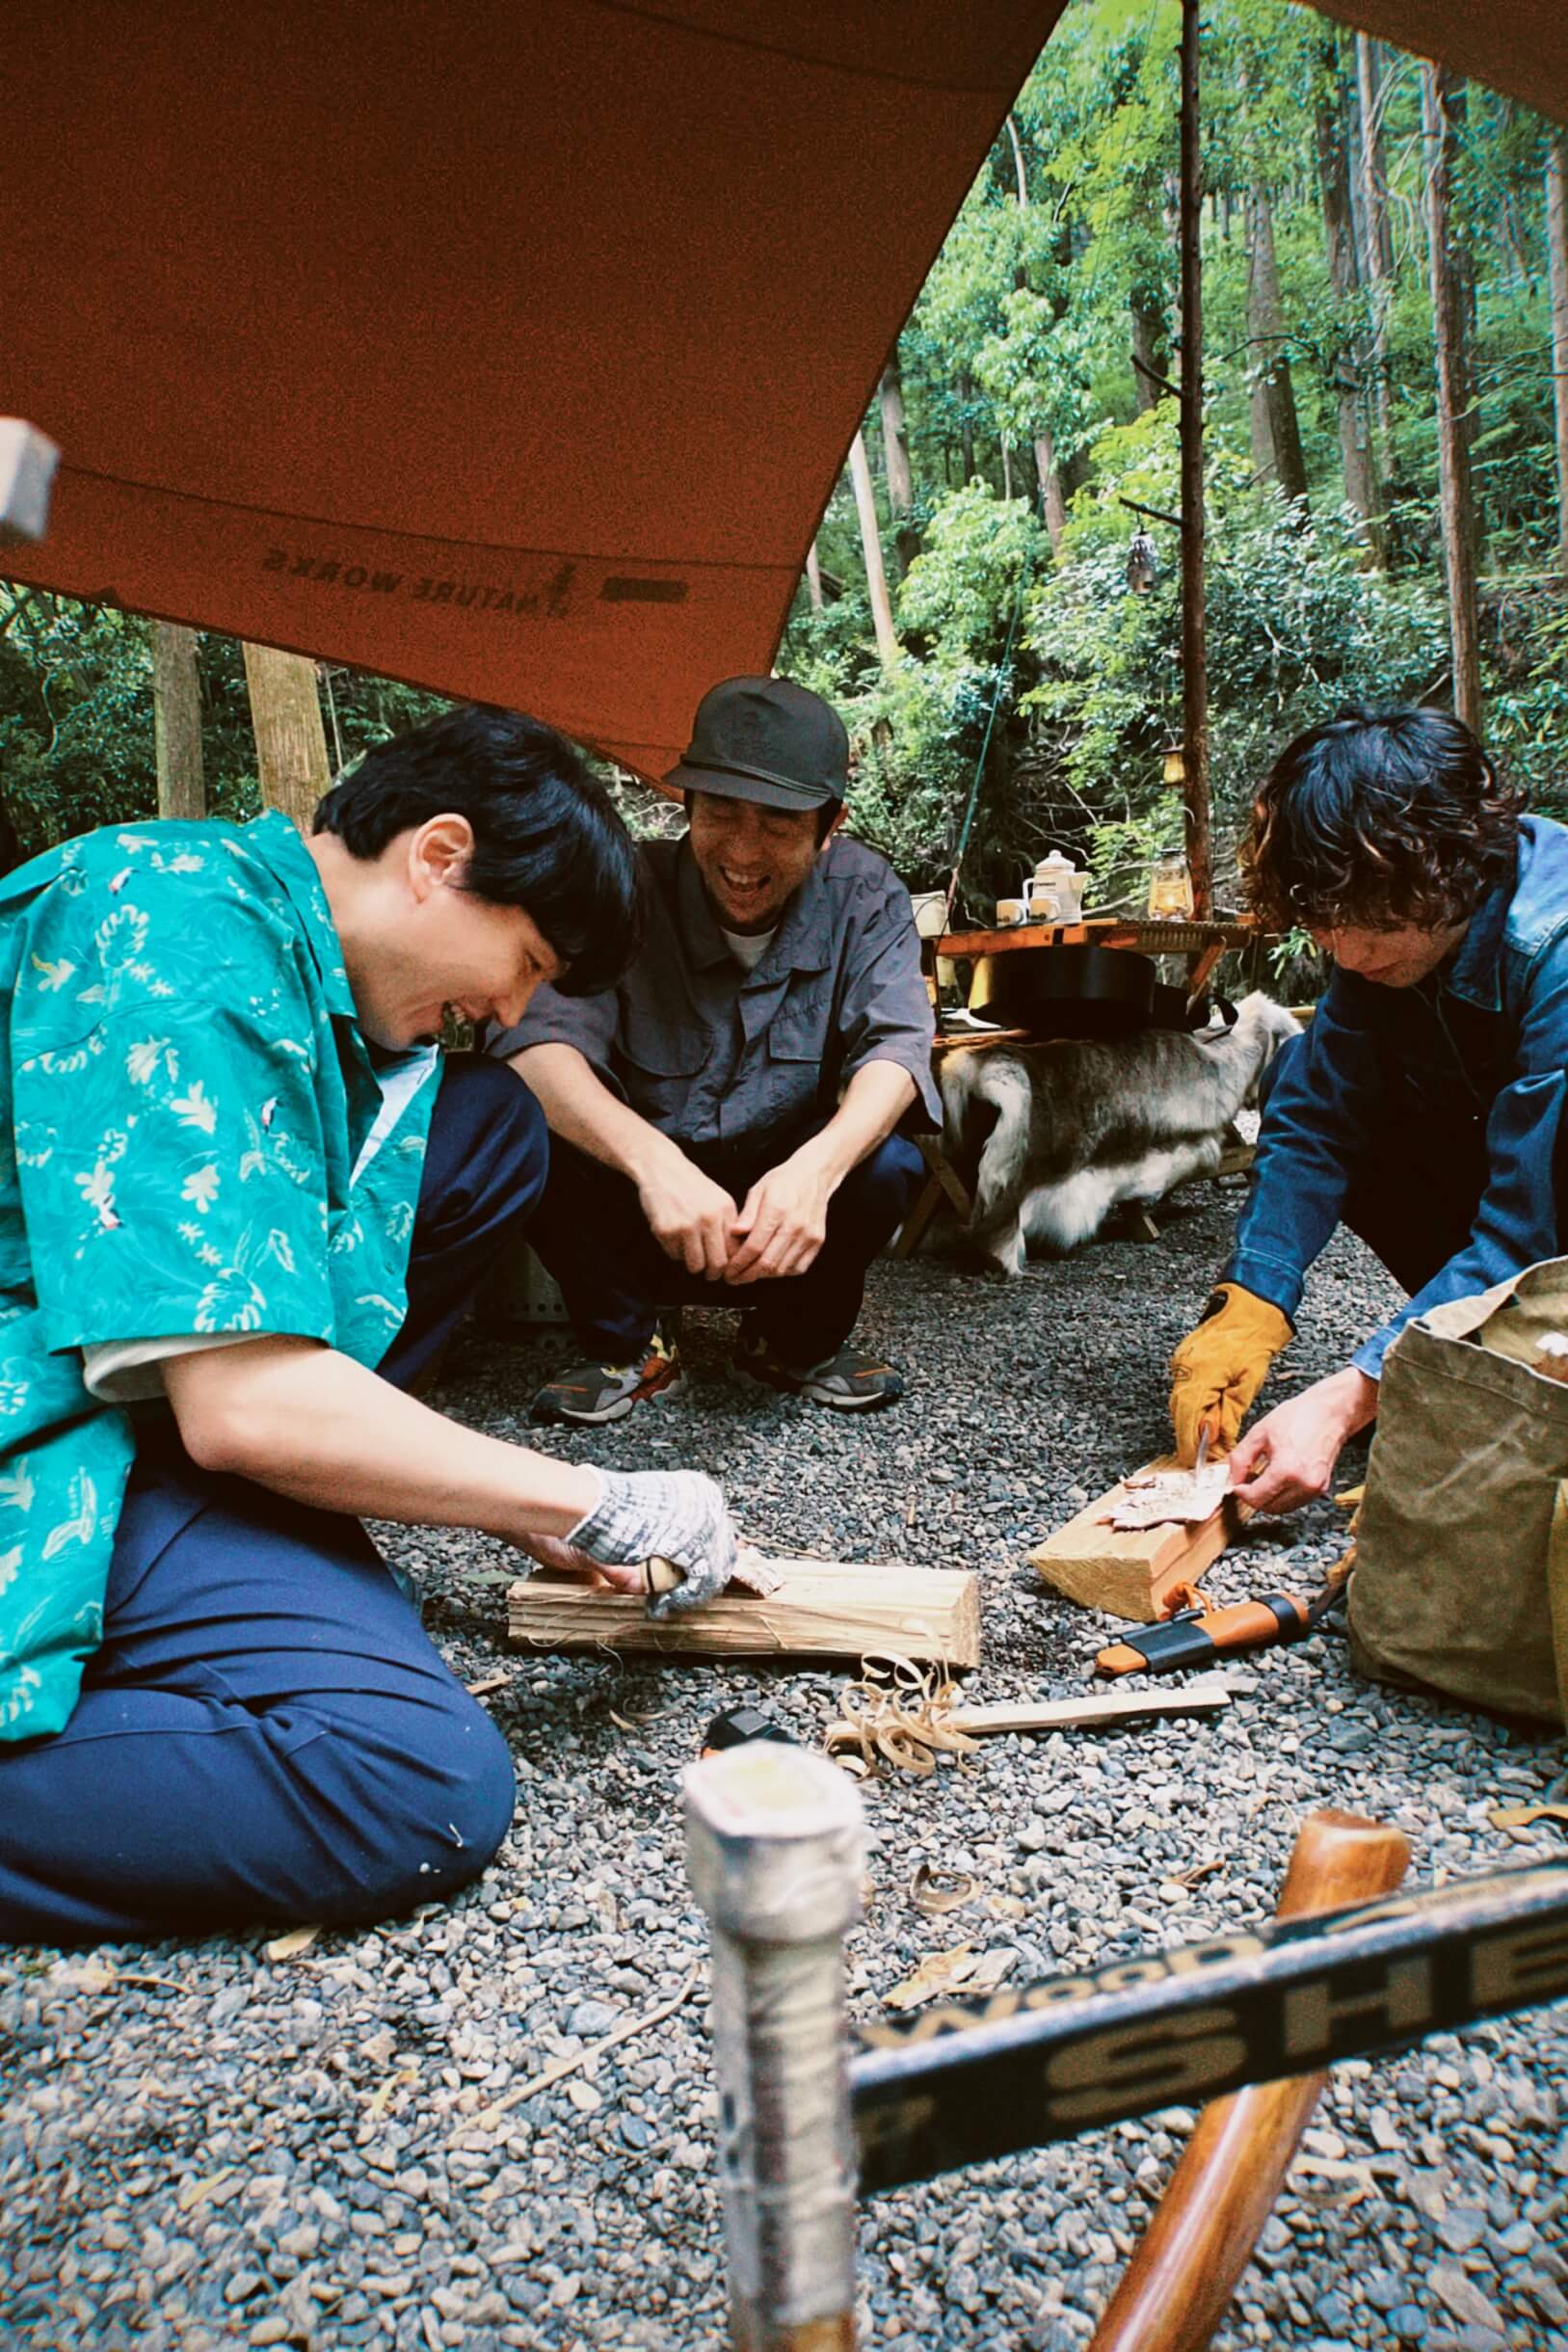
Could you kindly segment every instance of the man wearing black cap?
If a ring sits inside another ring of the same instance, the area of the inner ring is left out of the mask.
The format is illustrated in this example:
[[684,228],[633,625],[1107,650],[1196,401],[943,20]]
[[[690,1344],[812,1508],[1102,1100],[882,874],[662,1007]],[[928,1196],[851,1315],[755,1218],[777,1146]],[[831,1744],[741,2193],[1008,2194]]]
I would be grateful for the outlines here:
[[908,895],[879,855],[836,834],[847,779],[847,735],[835,710],[790,681],[741,677],[715,685],[699,706],[690,749],[667,781],[684,792],[690,828],[682,840],[643,844],[645,937],[631,968],[613,994],[571,1000],[542,986],[522,1022],[492,1039],[542,1103],[552,1136],[551,1172],[529,1240],[561,1286],[585,1357],[538,1394],[535,1418],[601,1424],[681,1385],[680,1358],[659,1312],[687,1303],[734,1304],[744,1315],[732,1365],[737,1376],[843,1410],[875,1408],[903,1393],[894,1369],[849,1347],[869,1261],[902,1220],[923,1166],[899,1125],[931,1128],[940,1114],[930,1073],[932,1022]]

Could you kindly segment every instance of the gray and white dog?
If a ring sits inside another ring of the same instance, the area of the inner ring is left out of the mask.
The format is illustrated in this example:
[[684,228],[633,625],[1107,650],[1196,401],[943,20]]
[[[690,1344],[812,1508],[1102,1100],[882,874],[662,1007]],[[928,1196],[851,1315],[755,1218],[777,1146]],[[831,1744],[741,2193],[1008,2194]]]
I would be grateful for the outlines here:
[[1292,1014],[1259,991],[1240,1002],[1234,1026],[1193,1033],[1155,1029],[1126,1040],[979,1048],[943,1057],[944,1152],[970,1192],[975,1207],[968,1229],[946,1222],[946,1243],[959,1240],[1012,1276],[1023,1273],[1029,1249],[1063,1255],[1091,1239],[1116,1204],[1156,1201],[1184,1181],[1213,1172],[1221,1158],[1230,1122],[1252,1101],[1274,1053],[1300,1029]]

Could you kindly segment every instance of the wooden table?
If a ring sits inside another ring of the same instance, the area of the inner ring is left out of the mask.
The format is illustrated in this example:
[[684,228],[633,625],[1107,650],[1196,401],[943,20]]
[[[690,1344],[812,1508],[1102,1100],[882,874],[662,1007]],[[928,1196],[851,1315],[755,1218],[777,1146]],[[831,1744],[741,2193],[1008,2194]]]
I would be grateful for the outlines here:
[[1161,920],[1125,916],[1086,917],[1074,923],[1043,922],[943,934],[933,944],[936,954],[950,959],[979,957],[1023,950],[1088,945],[1156,955],[1175,952],[1189,957],[1188,1001],[1199,995],[1224,952],[1257,944],[1267,935],[1249,920]]

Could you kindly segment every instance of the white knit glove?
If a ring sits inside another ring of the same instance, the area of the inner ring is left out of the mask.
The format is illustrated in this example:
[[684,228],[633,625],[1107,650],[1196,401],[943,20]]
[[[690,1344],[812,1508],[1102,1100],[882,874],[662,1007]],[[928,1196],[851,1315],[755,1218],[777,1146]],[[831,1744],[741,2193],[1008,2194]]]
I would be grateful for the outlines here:
[[573,1548],[603,1566],[634,1565],[661,1556],[682,1571],[684,1581],[670,1592],[649,1599],[649,1617],[659,1618],[699,1607],[722,1593],[735,1570],[738,1544],[721,1488],[712,1479],[693,1471],[625,1473],[597,1469],[601,1487],[598,1503],[565,1538]]

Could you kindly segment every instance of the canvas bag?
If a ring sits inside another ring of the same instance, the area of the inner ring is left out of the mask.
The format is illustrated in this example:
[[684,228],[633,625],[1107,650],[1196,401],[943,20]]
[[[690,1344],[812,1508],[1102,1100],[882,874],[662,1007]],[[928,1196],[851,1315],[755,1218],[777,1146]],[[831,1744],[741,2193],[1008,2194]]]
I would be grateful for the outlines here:
[[1407,1326],[1384,1361],[1377,1424],[1357,1527],[1357,1563],[1348,1596],[1352,1657],[1360,1670],[1378,1680],[1415,1681],[1500,1713],[1568,1723],[1568,1386],[1529,1368],[1547,1333],[1568,1331],[1568,1257],[1532,1266],[1505,1285],[1438,1307]]

